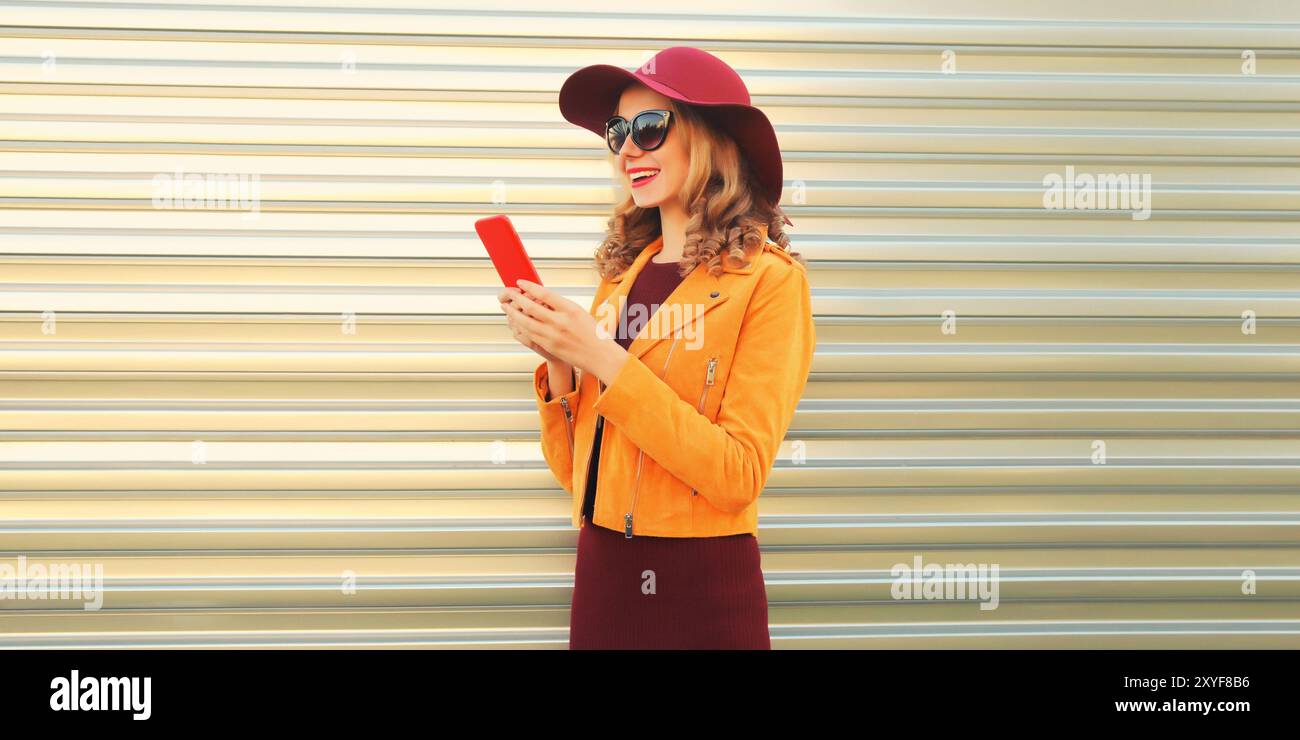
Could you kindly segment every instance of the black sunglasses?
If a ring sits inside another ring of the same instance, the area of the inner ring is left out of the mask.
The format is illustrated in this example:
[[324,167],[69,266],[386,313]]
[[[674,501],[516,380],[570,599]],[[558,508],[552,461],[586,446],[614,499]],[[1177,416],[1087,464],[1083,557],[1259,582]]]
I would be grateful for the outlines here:
[[666,139],[672,111],[667,110],[646,110],[635,115],[631,122],[619,116],[611,117],[606,123],[606,140],[611,150],[617,155],[630,133],[633,143],[643,151],[652,151],[660,147]]

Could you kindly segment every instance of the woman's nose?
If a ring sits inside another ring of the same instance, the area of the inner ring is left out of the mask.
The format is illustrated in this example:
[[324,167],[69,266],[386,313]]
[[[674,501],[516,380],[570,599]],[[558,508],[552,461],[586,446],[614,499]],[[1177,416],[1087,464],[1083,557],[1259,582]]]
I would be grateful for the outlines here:
[[629,134],[625,139],[619,153],[619,156],[625,159],[634,156],[638,156],[643,153],[635,144],[631,136]]

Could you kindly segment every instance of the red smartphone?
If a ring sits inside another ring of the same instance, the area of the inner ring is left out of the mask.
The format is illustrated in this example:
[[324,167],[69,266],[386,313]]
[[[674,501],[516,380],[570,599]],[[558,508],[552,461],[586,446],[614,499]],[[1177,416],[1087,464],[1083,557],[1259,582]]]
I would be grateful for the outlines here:
[[518,279],[525,279],[541,285],[541,281],[517,233],[508,217],[503,214],[476,220],[475,229],[486,248],[501,279],[507,287],[517,287]]

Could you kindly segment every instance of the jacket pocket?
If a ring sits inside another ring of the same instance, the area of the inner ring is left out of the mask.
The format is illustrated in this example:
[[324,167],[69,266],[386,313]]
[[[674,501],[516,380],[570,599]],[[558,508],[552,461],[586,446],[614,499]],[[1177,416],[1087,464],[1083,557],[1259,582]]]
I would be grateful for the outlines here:
[[[708,360],[704,386],[697,407],[698,412],[703,415],[705,406],[709,393],[715,382],[716,369],[719,358],[713,357]],[[696,489],[691,488],[691,497],[698,496]]]
[[[684,495],[687,485],[646,454],[640,459],[639,501],[636,505],[638,528],[672,531],[689,531],[693,515],[693,499],[688,495]],[[630,466],[633,471],[637,466],[637,455],[631,457]]]

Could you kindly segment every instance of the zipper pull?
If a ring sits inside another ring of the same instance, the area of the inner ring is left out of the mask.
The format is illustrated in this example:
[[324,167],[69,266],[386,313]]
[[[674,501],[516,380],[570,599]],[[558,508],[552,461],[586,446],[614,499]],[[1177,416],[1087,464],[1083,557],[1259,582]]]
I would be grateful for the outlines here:
[[559,399],[565,413],[566,418],[569,422],[573,422],[573,417],[568,401],[567,397],[562,397]]
[[706,385],[710,386],[714,384],[716,365],[717,367],[718,358],[711,358],[708,363],[706,378]]
[[633,536],[632,532],[633,522],[633,517],[631,513],[625,514],[625,539],[631,539]]

